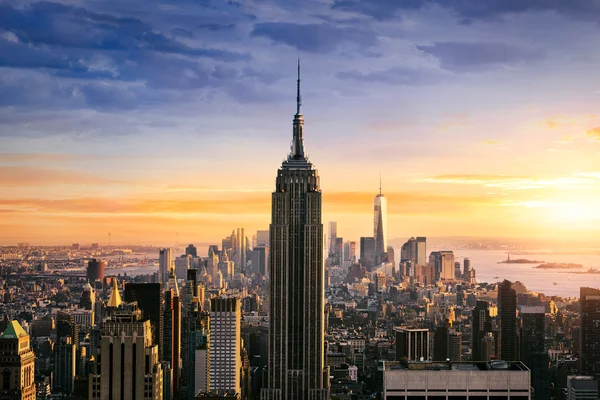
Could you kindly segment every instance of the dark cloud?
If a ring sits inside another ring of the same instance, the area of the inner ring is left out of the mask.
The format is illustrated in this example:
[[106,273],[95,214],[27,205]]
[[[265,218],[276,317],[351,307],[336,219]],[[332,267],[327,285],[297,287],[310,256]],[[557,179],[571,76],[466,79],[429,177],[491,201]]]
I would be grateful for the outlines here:
[[267,22],[263,23],[255,24],[252,35],[265,37],[276,43],[288,45],[302,51],[317,53],[327,53],[333,51],[339,46],[345,42],[354,43],[364,48],[375,44],[376,39],[373,33],[358,30],[350,28],[340,27],[328,23],[314,24],[305,24],[281,22]]
[[540,50],[521,47],[503,43],[491,42],[437,42],[431,45],[427,45],[417,46],[417,49],[423,52],[439,59],[441,67],[445,69],[457,72],[463,72],[473,70],[479,70],[499,66],[512,65],[539,60],[545,58],[545,53]]
[[448,9],[456,14],[463,23],[468,23],[474,20],[499,18],[509,14],[549,11],[580,19],[595,19],[600,17],[600,2],[592,0],[471,0],[335,0],[331,8],[367,15],[378,20],[386,20],[398,17],[402,11],[423,9],[427,7],[436,6]]
[[432,69],[422,68],[394,67],[390,69],[365,73],[357,71],[344,71],[337,74],[338,79],[374,83],[393,84],[397,85],[416,86],[432,84],[438,83],[445,79],[445,74],[441,71]]
[[0,28],[12,32],[23,42],[38,45],[47,45],[85,49],[129,51],[139,49],[143,50],[212,58],[226,61],[243,60],[249,59],[249,55],[219,49],[191,47],[173,38],[167,36],[148,24],[136,18],[123,18],[105,14],[96,13],[82,8],[78,8],[57,3],[42,2],[31,4],[22,9],[18,9],[6,4],[0,4]]
[[198,28],[203,29],[205,29],[211,31],[223,31],[230,30],[235,28],[235,24],[231,23],[229,24],[209,23],[204,23],[206,24],[202,24],[198,25]]
[[335,0],[332,5],[332,8],[366,15],[374,18],[378,20],[384,20],[396,18],[400,10],[414,9],[418,9],[422,7],[426,0]]

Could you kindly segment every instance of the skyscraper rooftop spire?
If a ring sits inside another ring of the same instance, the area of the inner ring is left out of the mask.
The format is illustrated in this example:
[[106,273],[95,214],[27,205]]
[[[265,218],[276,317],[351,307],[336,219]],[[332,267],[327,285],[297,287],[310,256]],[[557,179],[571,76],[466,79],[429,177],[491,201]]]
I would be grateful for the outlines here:
[[293,136],[292,147],[291,151],[290,158],[296,160],[306,160],[304,152],[303,133],[303,117],[300,111],[301,102],[300,87],[300,61],[298,57],[298,66],[297,89],[297,111],[294,117],[293,126]]
[[380,181],[379,190],[380,188],[379,192],[379,195],[382,196],[382,177],[380,172]]
[[297,114],[300,114],[301,99],[300,90],[300,60],[298,57],[298,68],[297,87]]

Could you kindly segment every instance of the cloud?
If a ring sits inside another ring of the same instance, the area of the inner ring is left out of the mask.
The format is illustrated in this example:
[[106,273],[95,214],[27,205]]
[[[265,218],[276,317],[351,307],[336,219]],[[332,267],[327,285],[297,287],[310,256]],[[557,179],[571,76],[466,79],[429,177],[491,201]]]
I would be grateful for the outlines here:
[[18,163],[41,162],[65,162],[85,159],[90,156],[86,156],[75,154],[44,153],[0,153],[0,163]]
[[314,53],[328,53],[335,50],[344,43],[352,43],[357,45],[362,48],[366,48],[375,44],[376,40],[375,36],[371,33],[364,31],[343,27],[336,26],[328,23],[317,23],[306,24],[282,22],[266,22],[255,24],[251,35],[257,37],[265,37],[278,44],[285,44],[299,50]]
[[439,70],[428,68],[393,67],[389,69],[364,73],[356,70],[344,71],[337,73],[337,78],[341,80],[345,80],[375,83],[416,86],[432,84],[442,82],[446,77],[445,73]]
[[479,70],[493,67],[515,65],[528,62],[541,60],[545,57],[545,53],[539,50],[526,48],[497,42],[437,42],[430,45],[423,45],[417,46],[417,49],[438,59],[442,68],[457,72],[463,72],[473,70]]
[[458,174],[446,174],[416,180],[416,182],[452,184],[473,185],[478,185],[486,187],[495,187],[510,190],[518,190],[548,188],[563,188],[590,187],[598,184],[592,177],[576,174],[569,176],[543,178],[524,176],[496,175]]
[[0,166],[0,187],[36,187],[60,185],[79,185],[102,184],[120,184],[124,181],[113,179],[109,179],[83,173],[70,170],[62,170],[40,167],[16,166]]
[[454,13],[462,23],[470,23],[475,20],[496,19],[512,14],[517,14],[531,12],[553,12],[573,18],[594,20],[600,16],[600,3],[588,0],[554,1],[556,0],[533,0],[529,1],[509,0],[407,0],[400,1],[395,0],[334,0],[331,8],[366,15],[378,20],[387,20],[400,17],[403,12],[423,9],[435,6],[444,8]]
[[596,128],[589,129],[587,132],[587,136],[592,139],[594,139],[600,141],[600,127],[594,127]]
[[0,4],[0,28],[14,33],[20,41],[35,45],[44,45],[83,49],[132,51],[136,49],[166,53],[213,58],[226,61],[245,60],[249,59],[249,55],[224,50],[200,47],[192,47],[174,38],[169,37],[148,24],[136,18],[121,18],[106,14],[97,13],[84,9],[58,3],[46,2],[31,3],[20,10],[7,4]]

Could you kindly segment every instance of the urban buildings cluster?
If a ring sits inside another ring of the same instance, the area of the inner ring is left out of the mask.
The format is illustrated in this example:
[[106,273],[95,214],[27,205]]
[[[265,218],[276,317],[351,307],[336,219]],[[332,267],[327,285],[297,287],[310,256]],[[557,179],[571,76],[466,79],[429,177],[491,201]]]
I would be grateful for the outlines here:
[[111,245],[36,247],[25,243],[0,249],[0,395],[0,399],[244,399],[281,400],[454,399],[597,399],[600,367],[600,289],[582,288],[579,301],[530,292],[521,282],[478,282],[469,258],[457,261],[452,250],[427,251],[426,237],[411,237],[396,251],[388,238],[387,200],[381,188],[374,198],[373,235],[345,241],[338,234],[338,223],[330,221],[324,233],[319,175],[304,153],[304,121],[300,109],[300,80],[298,75],[297,111],[294,117],[292,149],[276,174],[270,227],[248,236],[242,227],[203,252],[192,244],[184,248],[119,248]]

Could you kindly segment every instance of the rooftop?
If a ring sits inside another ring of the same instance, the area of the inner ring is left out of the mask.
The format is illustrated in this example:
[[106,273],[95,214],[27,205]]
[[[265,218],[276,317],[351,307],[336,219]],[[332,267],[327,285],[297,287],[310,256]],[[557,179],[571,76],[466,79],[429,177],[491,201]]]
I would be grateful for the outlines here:
[[385,362],[385,371],[398,370],[426,370],[479,371],[528,371],[528,368],[521,362],[509,362],[498,360],[496,361],[471,363],[473,362],[445,362],[423,361],[395,362]]
[[1,335],[0,333],[0,339],[17,339],[28,335],[18,322],[15,319],[9,322],[7,327]]

